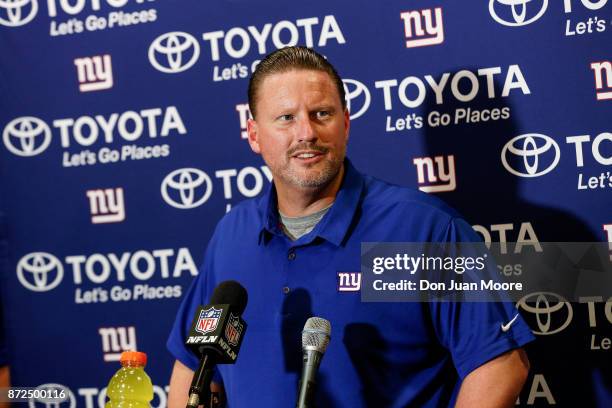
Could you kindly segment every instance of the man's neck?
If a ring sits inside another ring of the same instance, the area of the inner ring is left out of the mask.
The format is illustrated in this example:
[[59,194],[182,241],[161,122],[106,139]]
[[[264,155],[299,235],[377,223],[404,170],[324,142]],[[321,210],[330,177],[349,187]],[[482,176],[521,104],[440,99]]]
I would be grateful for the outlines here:
[[277,184],[276,188],[278,203],[278,210],[288,217],[301,217],[309,215],[330,206],[334,201],[341,185],[345,170],[343,165],[334,179],[329,183],[323,187],[315,188],[301,188],[289,187]]

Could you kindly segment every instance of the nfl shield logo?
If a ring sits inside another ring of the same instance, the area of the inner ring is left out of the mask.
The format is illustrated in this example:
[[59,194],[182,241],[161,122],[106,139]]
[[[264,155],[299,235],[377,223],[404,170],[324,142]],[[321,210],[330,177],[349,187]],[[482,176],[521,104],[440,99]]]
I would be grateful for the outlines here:
[[230,313],[228,325],[226,327],[225,333],[228,343],[234,346],[237,346],[239,340],[243,329],[243,325],[240,322],[239,318]]
[[195,328],[196,331],[205,334],[214,331],[217,327],[220,317],[222,313],[222,309],[217,309],[213,307],[209,308],[201,311]]

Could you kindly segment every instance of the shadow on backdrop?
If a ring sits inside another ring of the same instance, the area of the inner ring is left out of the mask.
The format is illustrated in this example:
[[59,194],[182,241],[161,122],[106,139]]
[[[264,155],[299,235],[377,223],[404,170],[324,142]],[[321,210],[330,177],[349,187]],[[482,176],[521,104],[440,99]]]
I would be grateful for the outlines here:
[[[505,144],[516,136],[528,133],[536,133],[540,130],[523,129],[509,98],[488,98],[486,92],[479,92],[474,100],[468,103],[459,102],[446,86],[444,94],[444,105],[437,105],[434,98],[426,100],[424,117],[435,111],[453,114],[458,109],[470,109],[473,116],[475,111],[509,108],[510,118],[457,124],[435,128],[425,127],[424,144],[427,156],[454,155],[457,187],[454,191],[438,193],[439,197],[459,211],[472,224],[482,225],[487,229],[496,224],[513,224],[513,229],[507,236],[507,242],[518,240],[521,223],[530,222],[539,242],[600,242],[575,214],[527,201],[520,196],[519,183],[528,183],[535,179],[516,177],[502,165],[501,154]],[[573,319],[563,331],[549,335],[536,335],[537,339],[527,347],[532,370],[520,397],[521,406],[548,406],[551,401],[544,396],[547,386],[557,406],[598,406],[607,392],[607,402],[612,401],[612,366],[596,351],[590,351],[591,335],[610,337],[610,331],[603,313],[603,303],[596,304],[599,331],[589,327],[588,304],[570,303],[553,312],[554,305],[531,314],[521,311],[533,331],[550,332],[566,323],[569,308],[573,309]],[[547,165],[542,161],[535,163],[533,157],[525,159],[521,156],[508,155],[509,167],[520,169],[527,165]],[[459,89],[465,94],[469,92],[467,80],[459,83]],[[495,95],[501,95],[502,85],[494,81]],[[541,392],[527,405],[532,390]],[[492,237],[492,241],[500,240],[496,232]],[[486,86],[481,77],[480,86]],[[599,384],[595,385],[595,378],[599,378]],[[556,188],[550,182],[548,188]],[[478,72],[475,68],[467,70]]]

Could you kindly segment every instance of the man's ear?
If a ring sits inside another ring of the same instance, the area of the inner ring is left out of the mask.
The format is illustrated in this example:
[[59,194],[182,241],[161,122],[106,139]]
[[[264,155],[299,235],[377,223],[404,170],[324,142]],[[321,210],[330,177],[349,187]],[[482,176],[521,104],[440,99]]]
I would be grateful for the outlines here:
[[259,145],[258,134],[258,125],[254,119],[248,119],[247,123],[247,127],[248,141],[252,151],[258,154],[261,154],[261,150]]
[[348,108],[346,108],[344,109],[344,113],[345,133],[345,142],[348,142],[350,126],[350,114]]

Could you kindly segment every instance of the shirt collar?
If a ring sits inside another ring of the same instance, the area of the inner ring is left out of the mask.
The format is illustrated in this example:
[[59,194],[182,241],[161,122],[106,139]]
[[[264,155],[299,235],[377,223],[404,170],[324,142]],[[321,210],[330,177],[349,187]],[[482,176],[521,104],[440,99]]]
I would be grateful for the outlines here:
[[[360,201],[364,184],[363,175],[358,172],[347,157],[344,162],[345,173],[334,203],[327,213],[312,232],[313,236],[318,236],[340,247],[348,231]],[[261,218],[261,228],[259,236],[259,243],[267,243],[272,235],[280,235],[284,234],[281,227],[278,212],[276,190],[272,182],[266,192],[259,200],[259,211]]]

